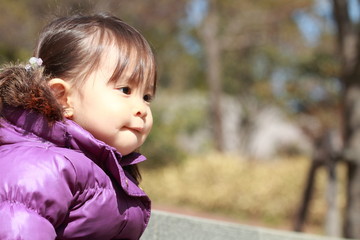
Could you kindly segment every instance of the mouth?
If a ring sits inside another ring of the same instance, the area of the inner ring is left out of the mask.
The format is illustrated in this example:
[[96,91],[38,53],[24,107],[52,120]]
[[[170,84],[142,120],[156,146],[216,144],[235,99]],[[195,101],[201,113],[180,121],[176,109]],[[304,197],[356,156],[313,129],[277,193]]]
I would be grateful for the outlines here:
[[144,128],[142,127],[124,127],[124,129],[129,130],[133,132],[140,133],[141,134],[143,132]]

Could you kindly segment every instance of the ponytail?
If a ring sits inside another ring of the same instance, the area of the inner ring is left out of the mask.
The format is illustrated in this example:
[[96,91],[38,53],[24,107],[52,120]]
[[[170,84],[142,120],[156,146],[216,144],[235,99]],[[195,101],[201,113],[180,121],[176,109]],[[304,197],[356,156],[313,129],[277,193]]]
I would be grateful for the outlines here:
[[0,71],[0,113],[5,106],[18,107],[35,111],[42,114],[51,122],[63,120],[62,107],[58,104],[47,83],[48,77],[43,72],[43,67],[33,68],[28,68],[28,66],[18,65],[5,65]]

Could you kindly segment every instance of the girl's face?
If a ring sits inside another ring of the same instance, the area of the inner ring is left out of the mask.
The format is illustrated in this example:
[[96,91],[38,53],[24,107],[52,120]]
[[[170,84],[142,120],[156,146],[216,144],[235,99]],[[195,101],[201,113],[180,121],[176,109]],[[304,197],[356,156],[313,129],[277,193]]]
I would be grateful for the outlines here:
[[150,106],[153,90],[144,84],[139,86],[132,86],[127,80],[131,73],[132,68],[132,64],[129,64],[128,68],[115,83],[108,82],[113,73],[117,60],[117,55],[110,49],[102,59],[98,68],[88,76],[80,90],[74,87],[69,92],[70,100],[70,104],[73,108],[73,113],[72,120],[94,135],[98,139],[117,149],[122,155],[126,155],[132,152],[141,146],[144,142],[152,127],[153,121]]

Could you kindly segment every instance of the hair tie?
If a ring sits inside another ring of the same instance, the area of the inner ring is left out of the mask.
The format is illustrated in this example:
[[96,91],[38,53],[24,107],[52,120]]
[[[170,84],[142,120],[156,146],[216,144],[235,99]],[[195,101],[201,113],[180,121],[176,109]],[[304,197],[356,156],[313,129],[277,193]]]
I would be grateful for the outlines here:
[[43,60],[41,58],[31,57],[29,60],[29,65],[28,63],[25,67],[26,71],[27,71],[33,70],[39,68],[43,64]]

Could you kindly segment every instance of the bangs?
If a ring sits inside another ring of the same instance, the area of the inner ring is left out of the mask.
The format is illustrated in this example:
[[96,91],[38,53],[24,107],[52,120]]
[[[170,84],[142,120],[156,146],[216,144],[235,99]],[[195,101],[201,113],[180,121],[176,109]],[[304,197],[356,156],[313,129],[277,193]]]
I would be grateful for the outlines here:
[[[116,43],[116,49],[118,49],[118,56],[117,63],[115,67],[114,71],[109,81],[111,83],[115,83],[121,79],[122,80],[127,82],[127,84],[134,86],[143,86],[149,91],[151,91],[154,95],[156,91],[156,66],[154,57],[152,52],[149,47],[142,42],[130,41],[119,41]],[[126,76],[126,79],[123,77]]]
[[[126,81],[128,84],[136,86],[144,86],[147,91],[151,91],[154,95],[156,91],[157,74],[155,58],[149,44],[141,34],[131,27],[127,25],[117,25],[116,27],[112,26],[94,26],[88,38],[83,42],[85,51],[83,56],[87,56],[81,62],[88,66],[83,69],[82,79],[84,79],[99,67],[102,59],[107,59],[106,56],[108,51],[117,51],[116,65],[114,66],[114,70],[109,80],[109,83],[115,83],[121,79]],[[123,79],[126,73],[127,79]]]
[[[143,37],[137,32],[126,31],[125,35],[123,30],[120,35],[112,32],[108,33],[104,40],[109,38],[111,44],[117,52],[117,62],[112,75],[109,80],[109,83],[115,83],[121,79],[125,81],[130,85],[137,86],[144,86],[149,91],[151,91],[154,95],[156,91],[156,65],[154,56],[149,45]],[[127,79],[123,79],[126,73]]]

